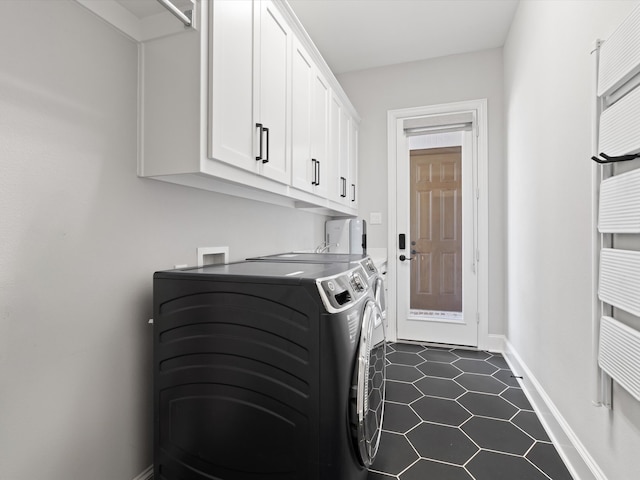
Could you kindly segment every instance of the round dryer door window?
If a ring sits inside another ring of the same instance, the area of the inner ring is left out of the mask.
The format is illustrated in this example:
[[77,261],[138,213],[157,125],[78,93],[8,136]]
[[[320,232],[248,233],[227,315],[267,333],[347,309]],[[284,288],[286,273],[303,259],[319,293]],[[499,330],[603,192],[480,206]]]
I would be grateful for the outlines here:
[[363,465],[369,467],[373,462],[378,449],[384,413],[385,384],[386,374],[386,346],[384,324],[380,310],[375,302],[370,300],[366,304],[363,315],[357,356],[355,376],[356,389],[355,408],[355,418],[354,418],[357,447]]

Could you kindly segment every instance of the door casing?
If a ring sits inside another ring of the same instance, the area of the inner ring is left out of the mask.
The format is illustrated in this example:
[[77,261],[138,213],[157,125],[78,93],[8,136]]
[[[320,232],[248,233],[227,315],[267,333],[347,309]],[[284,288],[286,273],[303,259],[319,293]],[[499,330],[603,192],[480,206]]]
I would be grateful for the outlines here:
[[389,326],[388,336],[390,341],[397,341],[397,307],[398,303],[397,282],[398,233],[397,228],[397,175],[396,171],[398,142],[407,144],[403,126],[404,120],[426,116],[443,115],[473,111],[475,115],[474,126],[477,136],[477,202],[478,208],[477,231],[478,319],[478,349],[499,350],[501,346],[489,335],[488,326],[488,177],[488,140],[487,99],[479,99],[467,101],[394,110],[388,111],[387,119],[388,133],[388,215],[389,219],[387,243],[388,247],[388,291],[387,306]]

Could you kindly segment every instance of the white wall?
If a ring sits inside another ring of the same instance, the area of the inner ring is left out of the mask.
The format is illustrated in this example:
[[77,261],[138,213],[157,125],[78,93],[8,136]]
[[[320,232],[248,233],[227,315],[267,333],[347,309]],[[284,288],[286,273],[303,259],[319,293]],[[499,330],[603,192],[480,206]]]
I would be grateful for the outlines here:
[[4,480],[130,480],[151,464],[151,327],[146,323],[152,314],[152,272],[179,264],[195,264],[197,246],[229,246],[232,259],[318,245],[323,237],[324,217],[136,177],[137,47],[72,1],[9,1],[0,1],[0,478]]
[[590,54],[595,38],[606,39],[638,2],[612,1],[522,1],[504,49],[506,150],[508,169],[508,335],[511,345],[531,371],[581,442],[609,480],[630,480],[639,478],[640,406],[625,392],[615,388],[613,412],[591,406],[593,380],[591,322],[592,287],[591,282],[591,135],[592,75]]
[[359,193],[359,213],[368,221],[370,212],[382,212],[383,225],[367,225],[369,247],[387,247],[387,112],[390,110],[488,98],[489,142],[489,257],[487,261],[489,268],[489,333],[504,334],[505,286],[505,197],[503,151],[503,96],[502,81],[503,77],[502,48],[473,53],[449,56],[435,59],[389,66],[338,75],[339,80],[361,117],[359,144],[359,184],[363,186]]

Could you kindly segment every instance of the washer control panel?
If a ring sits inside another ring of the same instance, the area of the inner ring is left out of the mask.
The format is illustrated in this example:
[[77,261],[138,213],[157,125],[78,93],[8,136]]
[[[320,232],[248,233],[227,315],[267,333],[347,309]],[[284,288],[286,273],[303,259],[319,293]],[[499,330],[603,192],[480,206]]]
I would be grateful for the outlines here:
[[351,270],[336,276],[323,279],[317,281],[323,302],[328,311],[332,312],[338,312],[346,309],[366,295],[370,288],[366,280],[367,277],[361,265]]

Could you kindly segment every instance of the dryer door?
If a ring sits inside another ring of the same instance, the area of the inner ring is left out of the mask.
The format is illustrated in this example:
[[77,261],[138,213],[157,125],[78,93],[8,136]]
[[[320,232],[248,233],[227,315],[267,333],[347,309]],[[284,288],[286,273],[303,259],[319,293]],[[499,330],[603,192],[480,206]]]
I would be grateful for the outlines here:
[[369,467],[373,462],[378,449],[384,413],[385,384],[386,376],[386,348],[384,324],[380,310],[374,300],[369,300],[364,309],[356,362],[355,383],[356,394],[355,403],[355,416],[352,420],[355,424],[357,448],[363,465]]

